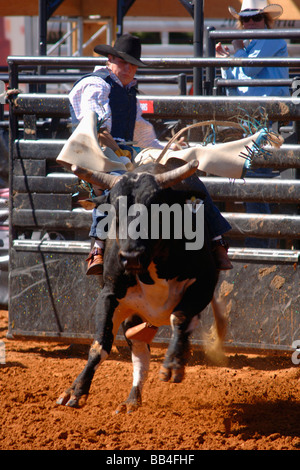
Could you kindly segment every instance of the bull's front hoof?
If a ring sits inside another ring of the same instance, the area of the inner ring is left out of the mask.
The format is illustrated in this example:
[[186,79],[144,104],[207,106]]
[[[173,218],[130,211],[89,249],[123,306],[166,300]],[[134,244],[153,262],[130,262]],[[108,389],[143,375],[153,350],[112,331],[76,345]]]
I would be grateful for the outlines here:
[[61,405],[73,408],[79,408],[83,406],[84,406],[87,397],[86,396],[76,397],[73,392],[67,391],[60,396],[56,402],[59,405]]
[[138,410],[138,409],[141,405],[137,403],[129,402],[124,402],[120,404],[119,404],[116,410],[115,409],[115,414],[119,414],[124,413],[130,414]]
[[183,381],[184,377],[184,367],[179,368],[175,369],[167,368],[163,365],[160,370],[159,377],[162,381],[166,382],[170,381],[174,383],[179,383]]
[[142,396],[139,387],[135,386],[133,386],[130,392],[129,396],[126,401],[122,402],[117,408],[115,412],[117,414],[121,413],[125,413],[129,414],[135,412],[142,404]]
[[175,383],[181,383],[183,381],[185,372],[185,370],[183,366],[182,368],[174,370],[173,369],[172,382]]
[[162,366],[159,373],[159,377],[161,381],[168,382],[170,379],[172,374],[171,369],[165,368],[167,367]]

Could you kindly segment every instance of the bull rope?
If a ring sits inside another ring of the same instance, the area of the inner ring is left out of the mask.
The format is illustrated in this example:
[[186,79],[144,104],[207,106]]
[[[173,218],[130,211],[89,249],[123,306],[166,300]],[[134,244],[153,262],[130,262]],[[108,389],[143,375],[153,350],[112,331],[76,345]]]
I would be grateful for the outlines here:
[[[212,120],[195,123],[188,126],[180,130],[171,138],[162,151],[156,160],[157,163],[159,163],[170,147],[181,135],[191,128],[209,126],[213,127],[216,126],[228,126],[232,128],[241,129],[246,133],[245,125],[245,119],[241,118],[244,122],[242,123],[237,123],[230,121],[220,121]],[[243,153],[239,156],[246,159],[252,161],[254,155],[262,154],[266,157],[270,155],[270,153],[260,147],[253,141],[254,146],[253,150],[247,147],[247,153]],[[271,131],[267,131],[266,127],[260,126],[266,130],[266,134],[264,138],[265,143],[276,145],[279,141],[279,136],[275,132]],[[247,121],[248,133],[252,127],[256,127],[258,131],[258,120],[256,123]]]

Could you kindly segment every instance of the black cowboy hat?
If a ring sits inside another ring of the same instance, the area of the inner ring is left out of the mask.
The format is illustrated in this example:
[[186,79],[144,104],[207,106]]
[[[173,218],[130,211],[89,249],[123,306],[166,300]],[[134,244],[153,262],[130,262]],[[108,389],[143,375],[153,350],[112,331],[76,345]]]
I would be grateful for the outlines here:
[[117,39],[113,47],[109,45],[99,45],[95,46],[94,51],[101,55],[107,56],[110,54],[120,58],[129,63],[139,66],[147,66],[140,60],[141,52],[141,43],[139,38],[135,36],[128,34],[124,34]]

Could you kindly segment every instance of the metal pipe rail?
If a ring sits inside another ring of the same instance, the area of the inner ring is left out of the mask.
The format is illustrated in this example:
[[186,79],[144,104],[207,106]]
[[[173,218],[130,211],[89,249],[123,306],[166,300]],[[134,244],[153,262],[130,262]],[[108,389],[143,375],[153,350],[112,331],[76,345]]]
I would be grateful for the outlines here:
[[[300,200],[300,181],[273,178],[265,180],[262,185],[261,179],[251,178],[229,182],[228,178],[210,177],[201,177],[211,196],[216,201],[243,201],[298,204]],[[31,193],[64,194],[75,193],[77,190],[78,178],[72,174],[62,177],[61,173],[56,174],[54,173],[46,177],[40,176],[13,176],[13,186],[15,192],[25,193],[28,191]]]
[[[202,121],[210,119],[223,120],[233,120],[238,116],[245,114],[252,115],[254,110],[261,109],[265,111],[269,119],[274,121],[278,120],[283,121],[300,120],[300,112],[299,99],[295,97],[227,97],[209,96],[194,97],[188,96],[176,96],[162,97],[158,96],[140,95],[140,99],[153,105],[153,112],[146,111],[145,114],[148,117],[156,116],[161,118],[186,119],[201,119]],[[20,116],[24,114],[35,114],[40,117],[52,115],[59,117],[69,117],[69,101],[67,95],[51,94],[28,94],[24,93],[18,95],[13,101],[13,111],[16,116]]]
[[211,29],[208,33],[208,37],[214,41],[218,41],[226,39],[230,40],[237,39],[273,39],[277,38],[290,39],[295,39],[300,38],[300,29],[274,29],[252,30],[217,30]]
[[[245,115],[252,116],[254,111],[263,110],[271,121],[282,121],[299,120],[300,114],[299,99],[295,97],[226,97],[211,96],[191,97],[162,97],[146,96],[140,98],[144,101],[153,102],[154,115],[164,118],[168,118],[172,116],[174,118],[201,119],[201,121],[212,119],[218,120],[235,121],[238,116]],[[149,112],[147,116],[152,115]]]
[[[82,77],[85,74],[82,72],[80,73],[69,73],[47,74],[42,75],[32,74],[19,74],[18,79],[19,83],[30,84],[34,84],[47,83],[51,84],[56,83],[73,83]],[[186,74],[179,74],[177,75],[139,75],[138,78],[139,83],[164,83],[177,84],[182,75],[186,78]],[[0,79],[6,83],[10,82],[9,81],[9,74],[0,74]]]
[[[233,213],[227,212],[223,214],[232,227],[229,237],[238,238],[249,236],[272,238],[293,239],[299,239],[300,229],[300,217],[295,215],[275,215],[253,214]],[[92,219],[91,212],[80,210],[65,210],[55,209],[55,215],[53,210],[33,210],[29,208],[20,210],[14,210],[12,214],[12,223],[20,229],[27,230],[37,230],[42,228],[47,231],[81,230],[91,226]]]
[[[34,74],[18,74],[18,83],[29,84],[73,84],[85,74],[83,72],[75,74],[66,73],[38,75]],[[253,87],[256,86],[287,86],[292,87],[295,78],[287,79],[276,79],[272,80],[268,79],[254,80],[256,79],[248,80],[240,80],[215,78],[214,84],[214,88],[226,87],[249,86]],[[138,84],[177,84],[181,95],[186,95],[186,86],[188,81],[192,82],[192,78],[183,73],[179,73],[178,75],[138,75]],[[0,74],[0,80],[6,83],[9,83],[9,74]]]
[[300,217],[296,215],[272,215],[258,214],[234,213],[226,212],[224,215],[232,227],[230,234],[233,238],[237,237],[258,236],[256,237],[283,239],[299,239],[300,233]]
[[264,179],[263,184],[260,178],[248,178],[235,180],[229,183],[228,178],[210,177],[201,177],[201,179],[206,186],[210,194],[215,201],[223,201],[227,202],[232,201],[262,202],[273,203],[291,203],[298,204],[300,200],[300,180],[293,180],[275,178]]
[[247,79],[243,80],[244,79],[228,79],[216,78],[214,82],[214,86],[223,87],[241,87],[245,86],[249,87],[262,86],[287,86],[291,87],[295,79],[250,79],[252,80]]
[[[199,58],[189,57],[187,58],[141,58],[147,66],[156,68],[160,67],[164,68],[201,67],[214,66],[218,67],[229,66],[257,66],[261,65],[270,66],[280,66],[284,67],[291,66],[300,66],[300,58],[291,57],[275,58],[221,58],[209,57]],[[98,58],[91,58],[55,57],[39,56],[35,57],[15,56],[8,56],[7,60],[9,67],[17,67],[21,69],[30,65],[41,66],[52,66],[67,69],[72,69],[82,67],[92,67],[105,65],[106,61]]]

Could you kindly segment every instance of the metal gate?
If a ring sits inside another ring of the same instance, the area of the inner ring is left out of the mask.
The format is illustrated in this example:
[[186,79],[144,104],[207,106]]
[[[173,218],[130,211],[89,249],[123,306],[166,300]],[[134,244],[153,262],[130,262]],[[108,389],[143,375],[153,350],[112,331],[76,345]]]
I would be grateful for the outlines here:
[[[94,304],[100,287],[98,278],[85,276],[85,260],[90,248],[88,233],[91,221],[91,213],[76,206],[77,178],[57,166],[56,159],[69,134],[69,109],[67,96],[33,93],[15,95],[10,101],[10,240],[9,263],[9,338],[36,338],[69,342],[91,342],[94,331]],[[271,150],[268,160],[254,159],[253,167],[267,166],[288,172],[288,177],[266,180],[237,181],[233,184],[226,179],[207,176],[203,179],[214,200],[222,204],[224,215],[232,225],[230,255],[235,269],[221,274],[217,292],[224,305],[229,324],[226,346],[232,348],[279,350],[294,350],[293,343],[299,339],[300,314],[299,309],[299,258],[300,218],[298,214],[299,186],[297,171],[300,166],[300,155],[297,135],[295,131],[281,148]],[[207,120],[212,118],[228,120],[229,115],[235,116],[238,109],[252,110],[256,100],[236,99],[214,96],[146,97],[142,100],[151,102],[151,113],[145,116],[163,119]],[[281,99],[259,99],[260,106],[264,108],[272,120],[294,121],[296,130],[300,115],[298,101],[293,97]],[[32,64],[71,67],[71,62],[62,64],[55,58],[13,58],[9,58],[11,86],[16,88],[19,70]],[[279,211],[274,216],[247,214],[240,209],[244,200],[261,200],[278,203]],[[240,243],[246,235],[278,239],[280,248],[263,250],[245,249]],[[213,322],[209,306],[203,313],[199,329],[194,333],[192,341],[195,346],[203,345],[202,329],[207,331]],[[155,338],[156,344],[167,344],[170,334],[169,327],[162,327]],[[72,68],[95,64],[92,59],[72,59]]]

